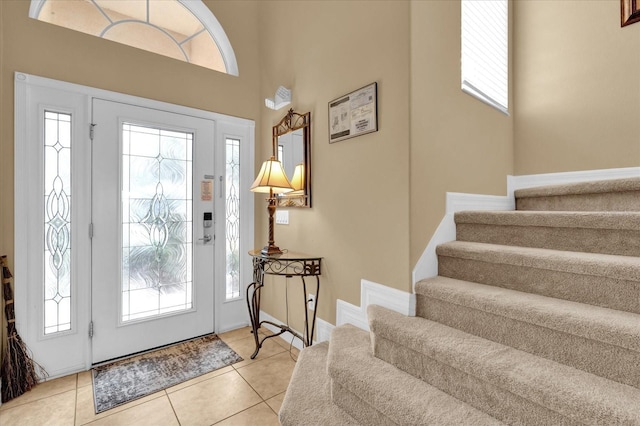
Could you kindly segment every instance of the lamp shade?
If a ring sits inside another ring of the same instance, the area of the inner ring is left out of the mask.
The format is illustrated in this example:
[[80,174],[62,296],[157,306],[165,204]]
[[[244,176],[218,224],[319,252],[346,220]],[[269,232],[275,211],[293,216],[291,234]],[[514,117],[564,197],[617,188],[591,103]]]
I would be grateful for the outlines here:
[[304,166],[301,162],[300,164],[296,165],[291,182],[292,187],[296,191],[303,190],[305,185],[305,173]]
[[250,189],[252,192],[269,193],[271,190],[274,193],[284,193],[294,190],[283,169],[281,162],[272,157],[263,163],[258,175]]

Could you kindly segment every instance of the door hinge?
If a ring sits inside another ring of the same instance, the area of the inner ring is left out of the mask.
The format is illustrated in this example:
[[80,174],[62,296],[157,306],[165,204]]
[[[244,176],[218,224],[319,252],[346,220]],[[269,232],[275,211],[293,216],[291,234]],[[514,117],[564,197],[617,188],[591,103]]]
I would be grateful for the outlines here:
[[97,124],[95,124],[91,123],[90,126],[90,133],[89,131],[90,140],[92,140],[93,142],[94,136],[94,129]]
[[94,234],[93,227],[93,223],[90,223],[89,226],[89,238],[92,239]]
[[92,320],[89,325],[89,338],[92,338],[94,334],[94,324]]

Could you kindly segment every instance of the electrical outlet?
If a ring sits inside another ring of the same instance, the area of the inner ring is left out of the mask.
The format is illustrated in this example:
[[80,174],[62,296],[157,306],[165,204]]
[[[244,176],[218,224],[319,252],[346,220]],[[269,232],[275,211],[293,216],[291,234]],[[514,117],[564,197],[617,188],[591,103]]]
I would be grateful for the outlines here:
[[308,309],[314,311],[315,309],[315,304],[316,298],[314,294],[309,293],[307,299],[307,303]]

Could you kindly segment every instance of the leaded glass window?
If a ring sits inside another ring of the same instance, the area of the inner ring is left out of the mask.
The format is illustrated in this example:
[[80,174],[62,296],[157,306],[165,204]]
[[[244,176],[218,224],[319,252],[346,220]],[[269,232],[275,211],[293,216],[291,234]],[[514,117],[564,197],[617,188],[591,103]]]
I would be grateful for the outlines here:
[[226,300],[233,299],[240,297],[240,281],[239,277],[240,271],[240,200],[239,196],[240,180],[240,141],[236,139],[226,138],[226,201],[225,205],[226,217],[226,286]]
[[44,120],[44,244],[44,334],[50,334],[71,329],[71,234],[71,115],[52,111],[45,111]]
[[232,48],[224,31],[212,13],[201,1],[188,0],[31,0],[30,16],[42,21],[57,25],[204,67],[233,75],[238,75],[236,59]]
[[192,236],[192,155],[193,134],[178,132],[126,123],[123,125],[122,168],[122,321],[128,321],[192,308],[193,269]]

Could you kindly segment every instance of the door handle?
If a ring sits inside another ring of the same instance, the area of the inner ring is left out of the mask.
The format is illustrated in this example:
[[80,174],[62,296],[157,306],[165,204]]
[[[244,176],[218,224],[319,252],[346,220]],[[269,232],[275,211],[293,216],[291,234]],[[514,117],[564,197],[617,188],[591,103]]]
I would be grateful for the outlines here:
[[212,239],[211,235],[209,234],[205,234],[203,238],[202,238],[197,239],[200,241],[204,241],[205,244],[211,241]]

